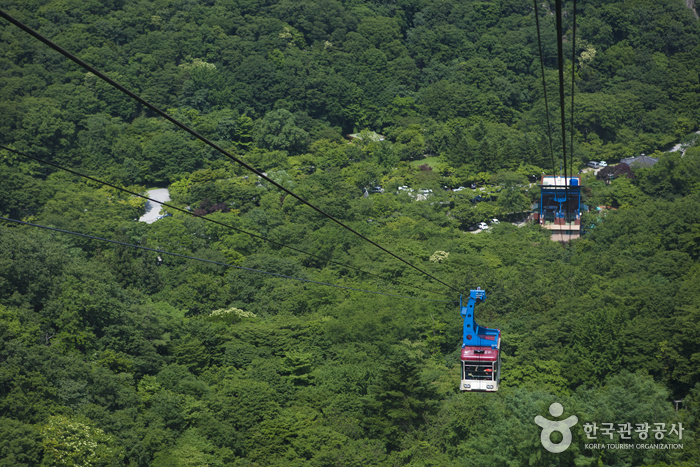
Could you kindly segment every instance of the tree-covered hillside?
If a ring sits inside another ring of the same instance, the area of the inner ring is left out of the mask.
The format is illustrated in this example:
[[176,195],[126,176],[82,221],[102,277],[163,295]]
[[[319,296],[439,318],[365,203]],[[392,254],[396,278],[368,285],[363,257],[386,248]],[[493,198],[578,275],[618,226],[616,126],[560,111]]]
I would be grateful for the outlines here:
[[[3,1],[2,8],[161,108],[168,109],[211,138],[240,153],[256,152],[270,168],[280,164],[271,153],[282,150],[293,157],[308,153],[308,165],[337,167],[359,158],[360,154],[344,154],[340,136],[367,128],[388,135],[390,142],[369,154],[372,163],[384,168],[426,154],[441,155],[464,184],[480,172],[517,167],[523,162],[547,168],[549,158],[533,6],[526,0],[480,2],[424,1],[373,2],[301,1],[264,2],[214,1],[114,1]],[[579,6],[575,71],[577,76],[576,159],[618,159],[660,149],[697,127],[699,119],[700,26],[681,0],[662,1],[584,2]],[[209,165],[222,158],[169,128],[132,101],[4,21],[0,126],[3,142],[60,161],[92,169],[128,184],[173,182],[183,174]],[[556,41],[551,5],[540,7],[545,61],[550,97],[556,96]],[[564,5],[567,39],[573,34],[571,4]],[[565,57],[571,57],[571,41],[565,41]]]
[[[489,298],[476,309],[477,322],[503,331],[503,381],[497,394],[459,393],[461,326],[459,294],[399,262],[150,112],[3,20],[0,25],[0,144],[142,194],[150,186],[168,187],[176,212],[151,224],[136,221],[144,211],[144,200],[0,149],[0,212],[1,216],[246,268],[237,269],[0,221],[0,465],[211,466],[552,466],[700,465],[700,222],[700,24],[683,0],[578,2],[575,61],[565,66],[576,74],[574,170],[592,159],[613,161],[646,152],[660,158],[656,166],[583,175],[586,235],[566,245],[555,244],[538,225],[514,226],[538,195],[533,179],[552,169],[533,5],[528,1],[293,1],[219,0],[147,1],[1,0],[1,8],[360,233],[460,291],[482,286]],[[591,449],[587,443],[625,443],[624,432],[591,440],[585,423],[666,424],[663,440],[650,433],[648,442],[684,444],[677,449]],[[578,418],[569,450],[554,455],[543,449],[534,416],[546,416],[553,401]],[[552,123],[558,122],[554,2],[538,3]],[[571,57],[572,2],[564,4],[565,54]],[[503,222],[477,234],[469,228],[496,217]],[[553,124],[556,165],[562,140]],[[303,279],[307,282],[256,273],[252,269]],[[684,152],[662,152],[681,142]]]

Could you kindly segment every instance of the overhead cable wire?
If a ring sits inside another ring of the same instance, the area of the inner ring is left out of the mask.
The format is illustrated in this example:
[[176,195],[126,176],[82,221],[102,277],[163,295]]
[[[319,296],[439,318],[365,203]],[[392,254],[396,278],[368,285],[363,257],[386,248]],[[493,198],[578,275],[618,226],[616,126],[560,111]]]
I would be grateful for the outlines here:
[[[547,127],[550,146],[550,154],[554,177],[554,183],[556,187],[556,168],[554,160],[554,155],[550,121],[549,116],[547,92],[546,87],[545,72],[541,39],[541,34],[538,9],[537,0],[533,0],[537,34],[542,79],[543,93],[545,104]],[[505,291],[510,282],[506,285],[504,281],[510,279],[515,268],[528,251],[526,247],[513,265],[507,274],[500,288],[490,294],[492,296],[497,295]]]
[[547,125],[547,132],[549,140],[550,153],[555,185],[556,187],[556,166],[554,160],[554,154],[552,136],[547,93],[546,84],[544,63],[541,39],[541,33],[539,21],[539,16],[537,2],[539,0],[533,0],[535,12],[535,16],[537,33],[542,79],[544,102],[545,100],[545,109]]
[[117,241],[89,235],[37,224],[34,224],[10,218],[0,217],[1,220],[15,223],[68,234],[101,241],[144,250],[172,256],[204,262],[246,271],[259,273],[276,277],[338,288],[348,290],[407,299],[437,302],[448,303],[458,303],[458,301],[448,300],[440,300],[394,294],[355,288],[322,282],[265,271],[233,265],[225,263],[189,256],[167,251]]
[[250,171],[314,210],[344,228],[410,267],[456,292],[461,293],[458,289],[446,283],[388,250],[345,224],[339,220],[302,198],[271,178],[230,153],[181,122],[113,80],[93,67],[56,44],[33,29],[27,26],[4,11],[0,9],[0,16],[61,54],[67,58],[95,75],[121,92],[127,95],[162,117]]
[[[161,205],[173,210],[187,214],[201,219],[233,230],[270,243],[285,248],[346,268],[355,270],[378,278],[389,283],[418,289],[422,291],[427,290],[416,286],[405,284],[397,284],[386,278],[375,273],[365,271],[359,268],[334,261],[309,252],[286,245],[256,234],[204,216],[199,216],[191,212],[173,205],[162,202],[136,192],[100,180],[59,165],[52,162],[41,159],[0,144],[0,148],[33,160],[56,168],[101,184],[129,194]],[[445,292],[430,292],[440,294]]]
[[577,0],[573,0],[573,16],[572,39],[571,79],[571,124],[570,135],[571,139],[570,158],[570,173],[573,178],[573,166],[574,144],[574,106],[575,84],[575,71],[576,49],[576,22]]
[[559,90],[560,98],[560,115],[561,119],[563,166],[564,170],[564,185],[566,201],[566,214],[569,218],[570,205],[567,175],[566,138],[565,111],[564,78],[563,32],[562,19],[562,9],[561,0],[555,0],[556,14],[557,45],[558,57]]

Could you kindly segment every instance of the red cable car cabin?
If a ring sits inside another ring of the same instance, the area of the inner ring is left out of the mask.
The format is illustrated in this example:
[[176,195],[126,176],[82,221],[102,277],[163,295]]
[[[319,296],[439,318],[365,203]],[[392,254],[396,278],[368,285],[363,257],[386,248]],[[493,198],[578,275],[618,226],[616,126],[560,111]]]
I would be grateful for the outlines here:
[[461,385],[460,389],[464,391],[497,391],[500,378],[500,351],[489,347],[487,348],[480,346],[464,346],[461,352],[461,364],[462,370]]
[[481,327],[474,322],[474,307],[477,300],[482,301],[486,299],[485,292],[479,289],[470,291],[470,298],[466,307],[460,304],[461,314],[464,318],[463,342],[461,353],[461,376],[460,391],[481,391],[494,392],[498,390],[501,369],[500,352],[501,335],[500,330]]

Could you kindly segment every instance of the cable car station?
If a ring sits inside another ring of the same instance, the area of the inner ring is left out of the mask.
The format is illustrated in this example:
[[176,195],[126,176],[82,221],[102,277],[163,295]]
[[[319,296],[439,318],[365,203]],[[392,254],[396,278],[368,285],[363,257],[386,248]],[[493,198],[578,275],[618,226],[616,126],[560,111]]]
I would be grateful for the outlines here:
[[568,177],[551,175],[542,175],[540,183],[541,195],[540,201],[532,217],[534,221],[539,223],[542,227],[552,232],[551,239],[555,241],[566,242],[580,237],[581,229],[581,177],[577,176]]

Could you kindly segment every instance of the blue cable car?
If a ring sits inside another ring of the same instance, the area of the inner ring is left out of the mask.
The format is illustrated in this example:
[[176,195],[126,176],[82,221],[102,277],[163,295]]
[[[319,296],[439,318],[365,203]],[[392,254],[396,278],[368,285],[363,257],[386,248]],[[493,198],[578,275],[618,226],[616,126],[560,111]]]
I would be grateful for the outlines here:
[[475,323],[474,310],[476,303],[486,300],[486,292],[479,288],[471,290],[467,306],[462,305],[462,300],[460,296],[460,314],[464,318],[463,339],[461,354],[461,376],[460,391],[475,391],[494,392],[498,390],[501,368],[501,358],[500,354],[501,334],[500,330],[482,327]]

